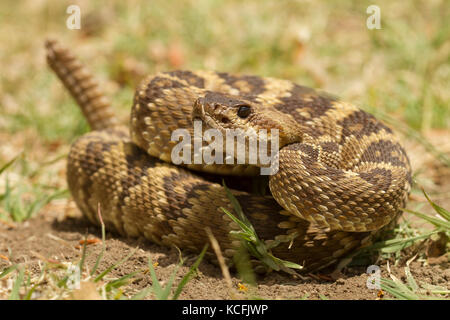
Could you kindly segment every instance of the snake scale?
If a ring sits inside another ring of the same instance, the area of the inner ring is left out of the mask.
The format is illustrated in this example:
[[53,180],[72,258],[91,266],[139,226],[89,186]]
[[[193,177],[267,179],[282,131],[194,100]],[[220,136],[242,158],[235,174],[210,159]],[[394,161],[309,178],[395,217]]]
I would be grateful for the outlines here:
[[[199,252],[208,241],[204,227],[209,227],[217,240],[226,259],[231,259],[241,243],[229,233],[240,228],[225,214],[222,208],[236,214],[221,182],[227,176],[232,193],[241,205],[244,213],[266,244],[278,243],[271,250],[274,256],[303,265],[306,270],[314,270],[333,264],[362,246],[370,244],[379,233],[394,226],[408,198],[411,182],[411,169],[406,153],[391,130],[371,115],[349,103],[286,80],[204,71],[176,71],[156,74],[142,81],[134,96],[129,126],[120,125],[111,109],[111,105],[89,72],[69,50],[52,39],[46,42],[48,62],[79,104],[92,130],[74,142],[68,155],[67,174],[68,186],[78,207],[91,222],[99,225],[97,210],[99,202],[106,227],[126,236],[146,238],[153,242]],[[170,139],[172,130],[184,128],[193,133],[192,117],[200,118],[207,127],[222,130],[233,128],[278,128],[280,133],[279,170],[268,178],[269,194],[261,195],[245,187],[259,175],[258,167],[250,164],[196,164],[177,166],[171,163],[171,152],[177,142]],[[214,260],[212,251],[207,254]]]

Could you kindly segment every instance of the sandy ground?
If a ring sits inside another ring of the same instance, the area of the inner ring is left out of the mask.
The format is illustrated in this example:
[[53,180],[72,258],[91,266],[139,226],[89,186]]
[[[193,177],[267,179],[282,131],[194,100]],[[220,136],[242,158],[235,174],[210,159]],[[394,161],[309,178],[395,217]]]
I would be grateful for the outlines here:
[[[67,217],[61,220],[47,215],[41,215],[15,227],[0,226],[0,252],[4,253],[8,248],[12,254],[11,262],[26,264],[29,270],[39,271],[38,263],[43,257],[60,262],[76,261],[81,255],[80,241],[87,234],[89,238],[101,238],[98,228],[90,226],[82,217]],[[262,276],[258,276],[257,296],[268,299],[300,299],[306,297],[310,299],[376,299],[378,290],[368,290],[366,283],[368,276],[363,268],[346,268],[337,280],[322,280],[320,274],[307,276],[303,279],[296,279],[291,276],[275,272]],[[120,260],[138,246],[138,251],[125,263],[111,272],[110,277],[118,277],[147,267],[149,257],[157,263],[156,272],[159,280],[167,280],[179,261],[179,253],[175,250],[151,244],[142,239],[126,239],[107,233],[106,252],[99,268],[103,270]],[[233,288],[231,292],[218,267],[204,260],[199,267],[199,274],[187,284],[179,298],[184,299],[229,299],[235,297],[245,297],[245,293],[238,290],[240,280],[232,275]],[[446,287],[450,282],[450,270],[446,262],[425,267],[419,262],[412,262],[411,271],[416,281]],[[136,292],[151,284],[150,275],[131,283],[128,294]],[[101,248],[100,244],[88,245],[87,265],[92,267]],[[177,280],[181,280],[197,256],[187,254],[185,266],[178,271]],[[400,279],[405,279],[404,268],[399,266],[391,266],[391,272]],[[382,276],[387,278],[386,265],[381,265]],[[8,265],[7,261],[0,261],[0,269]]]

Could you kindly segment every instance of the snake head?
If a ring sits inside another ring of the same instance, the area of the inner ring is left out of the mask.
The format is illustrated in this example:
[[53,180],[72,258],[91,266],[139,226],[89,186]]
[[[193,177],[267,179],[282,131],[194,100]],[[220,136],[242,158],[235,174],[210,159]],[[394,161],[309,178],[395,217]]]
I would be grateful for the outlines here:
[[[271,132],[275,129],[278,130],[277,138],[279,147],[292,143],[302,141],[301,129],[298,123],[289,115],[281,112],[275,109],[272,102],[260,97],[242,97],[214,92],[208,92],[205,96],[197,99],[194,104],[192,114],[192,120],[201,120],[207,127],[218,130],[224,135],[231,130],[241,131],[251,135],[255,133],[259,142],[263,139],[270,143],[272,138]],[[267,136],[260,135],[261,130],[267,131]]]

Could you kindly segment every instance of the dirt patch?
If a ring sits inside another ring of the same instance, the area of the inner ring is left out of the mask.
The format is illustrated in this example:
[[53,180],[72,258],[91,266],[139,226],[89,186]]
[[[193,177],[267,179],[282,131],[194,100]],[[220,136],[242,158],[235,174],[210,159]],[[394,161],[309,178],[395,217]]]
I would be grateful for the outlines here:
[[[24,265],[30,274],[39,273],[44,259],[56,262],[75,262],[80,259],[82,251],[78,242],[86,237],[91,238],[100,238],[101,234],[98,228],[90,224],[81,217],[76,209],[69,215],[61,216],[61,210],[45,210],[47,214],[41,214],[36,217],[15,226],[0,224],[0,255],[9,257],[9,261],[0,258],[0,270],[17,263]],[[323,274],[308,275],[302,279],[275,272],[265,275],[258,275],[258,285],[253,294],[264,299],[377,299],[378,290],[369,290],[366,285],[368,277],[364,268],[345,268],[336,280],[325,280]],[[119,261],[138,246],[139,248],[131,258],[108,275],[109,279],[118,278],[132,272],[147,269],[149,256],[156,265],[156,273],[160,281],[167,281],[179,261],[179,254],[177,250],[152,244],[143,239],[122,238],[107,232],[106,251],[98,270],[102,271]],[[184,299],[217,299],[246,298],[250,295],[239,289],[240,279],[232,273],[232,291],[228,287],[219,267],[204,260],[200,265],[198,275],[187,284],[179,298]],[[432,266],[425,266],[422,262],[416,261],[410,265],[412,274],[417,281],[447,287],[450,281],[450,272],[447,262]],[[131,296],[151,284],[150,274],[143,274],[143,276],[128,285],[125,294]],[[183,252],[185,264],[178,272],[175,283],[181,280],[195,260],[197,256]],[[86,264],[91,269],[101,249],[101,244],[88,245]],[[391,266],[391,273],[405,281],[404,267]],[[385,261],[380,265],[382,277],[389,278]],[[36,298],[49,298],[37,290]],[[0,287],[6,285],[0,281]]]

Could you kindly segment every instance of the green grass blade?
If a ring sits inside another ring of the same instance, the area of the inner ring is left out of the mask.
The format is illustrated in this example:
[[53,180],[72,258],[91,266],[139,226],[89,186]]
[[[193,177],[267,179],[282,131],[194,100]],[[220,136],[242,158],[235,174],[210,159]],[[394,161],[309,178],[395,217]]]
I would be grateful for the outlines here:
[[432,201],[423,189],[422,190],[422,191],[428,201],[437,213],[441,215],[446,221],[450,222],[450,212],[441,207]]
[[181,266],[181,264],[178,264],[175,268],[170,277],[165,287],[162,291],[160,296],[156,298],[159,300],[168,300],[168,298],[170,294],[175,277],[178,271]]
[[65,276],[60,280],[57,282],[57,286],[61,288],[62,287],[63,287],[67,286],[67,282],[69,278],[69,276],[67,275]]
[[67,157],[67,154],[62,154],[58,156],[48,161],[47,161],[40,163],[39,164],[38,168],[27,175],[31,179],[38,175],[45,167],[49,166]]
[[[291,274],[296,273],[289,268],[302,269],[303,267],[292,262],[282,260],[275,257],[269,253],[267,247],[264,242],[259,239],[254,228],[249,220],[245,216],[239,203],[226,186],[223,181],[223,185],[227,195],[235,210],[239,215],[242,220],[236,217],[223,207],[220,208],[241,228],[241,231],[231,231],[230,233],[238,237],[243,243],[250,253],[252,255],[264,263],[270,268],[277,271],[282,270]],[[297,235],[294,235],[288,240],[291,241]]]
[[433,217],[422,213],[407,209],[403,209],[403,211],[413,214],[429,222],[437,227],[440,227],[445,229],[450,230],[450,222]]
[[3,271],[0,275],[0,279],[10,273],[18,268],[18,266],[17,265],[13,265],[9,267]]
[[24,300],[31,300],[32,295],[35,291],[37,287],[38,287],[40,283],[35,283],[37,284],[33,285],[27,293],[26,298],[25,296]]
[[253,270],[249,252],[245,245],[245,243],[241,241],[241,244],[235,255],[233,257],[234,264],[239,275],[239,277],[243,282],[248,284],[254,287],[256,286],[256,279],[255,274]]
[[70,193],[67,189],[62,189],[64,190],[59,190],[50,195],[43,197],[45,198],[38,199],[31,204],[28,209],[26,214],[24,218],[24,220],[29,219],[33,214],[37,212],[43,207],[47,204],[51,202],[52,200],[60,198]]
[[15,157],[11,160],[5,164],[0,168],[0,175],[16,161],[23,153],[22,152],[20,153]]
[[413,292],[418,292],[416,291],[420,288],[419,287],[417,283],[411,273],[411,272],[408,265],[406,268],[405,266],[405,273],[407,280],[409,286]]
[[106,232],[104,223],[102,218],[100,209],[100,205],[98,205],[98,213],[101,226],[102,240],[102,248],[100,253],[97,258],[94,266],[91,272],[91,276],[93,276],[95,273],[103,256],[106,249],[106,245],[105,241],[106,237]]
[[130,298],[130,300],[141,300],[151,293],[152,292],[152,288],[150,287],[142,290]]
[[184,287],[191,279],[203,259],[208,247],[208,244],[206,244],[195,262],[191,267],[188,272],[182,279],[178,285],[173,295],[172,299],[174,300],[178,299],[178,298],[182,291]]
[[122,286],[127,284],[129,279],[130,279],[140,272],[141,271],[135,271],[116,279],[111,281],[106,284],[105,289],[108,292],[112,290],[112,289],[116,289]]
[[152,280],[152,290],[156,297],[157,296],[161,296],[162,292],[162,288],[157,278],[156,273],[151,259],[149,256],[149,267],[150,273]]
[[288,268],[301,270],[302,268],[303,270],[303,266],[300,265],[295,263],[277,258],[272,255],[270,255],[272,258],[273,259],[280,264]]
[[9,297],[9,300],[20,300],[20,296],[19,291],[21,286],[23,282],[24,276],[24,270],[22,267],[18,267],[19,274],[18,275],[15,282],[14,283],[11,293]]
[[98,282],[99,281],[110,272],[122,264],[130,258],[138,249],[138,247],[136,247],[133,251],[124,258],[117,263],[111,266],[105,270],[98,276],[94,279],[94,282]]
[[381,278],[380,281],[381,289],[389,293],[398,299],[407,300],[418,300],[419,298],[416,294],[407,288],[404,284],[387,279]]
[[35,291],[38,286],[40,285],[46,271],[47,265],[43,265],[45,266],[43,267],[37,283],[31,287],[31,288],[27,293],[26,298],[25,296],[24,300],[31,300],[32,296],[32,295]]
[[364,248],[360,251],[380,250],[385,253],[392,253],[397,252],[405,248],[411,246],[415,242],[419,240],[425,239],[431,236],[431,235],[439,232],[439,230],[433,230],[433,231],[417,236],[407,238],[395,239],[386,240],[378,242],[370,246]]
[[249,239],[249,241],[256,240],[256,238],[257,237],[253,236],[254,232],[252,229],[253,228],[250,228],[243,222],[237,218],[227,210],[225,208],[221,207],[221,208],[235,223],[239,225],[243,232],[234,232],[237,234],[241,234]]
[[240,220],[244,222],[244,224],[254,232],[254,229],[249,221],[243,212],[242,208],[239,203],[235,197],[227,187],[223,179],[223,186],[227,196],[230,201]]
[[[427,290],[433,294],[445,295],[449,295],[450,294],[450,290],[447,289],[443,287],[439,286],[432,285],[424,282],[421,282],[421,286],[426,290]],[[442,298],[441,296],[440,298]]]

